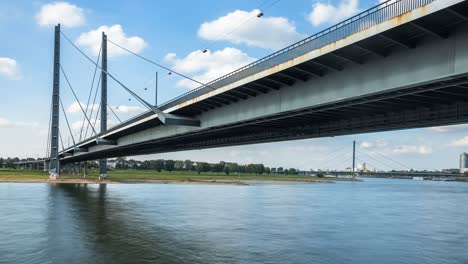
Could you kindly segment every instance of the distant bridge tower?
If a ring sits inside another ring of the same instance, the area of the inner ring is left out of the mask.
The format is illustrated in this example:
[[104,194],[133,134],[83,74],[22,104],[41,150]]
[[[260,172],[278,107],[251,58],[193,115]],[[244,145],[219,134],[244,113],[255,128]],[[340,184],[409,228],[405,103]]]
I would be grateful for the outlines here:
[[50,154],[49,173],[51,179],[57,179],[60,175],[59,147],[59,125],[60,83],[60,23],[55,27],[54,44],[54,57],[53,80],[52,109],[51,135],[50,146]]
[[[101,82],[101,119],[100,117],[101,134],[107,131],[107,38],[106,34],[102,31],[102,63],[101,68],[102,66],[101,75],[102,73]],[[101,179],[107,177],[107,159],[101,159],[99,162],[100,172],[99,178]]]

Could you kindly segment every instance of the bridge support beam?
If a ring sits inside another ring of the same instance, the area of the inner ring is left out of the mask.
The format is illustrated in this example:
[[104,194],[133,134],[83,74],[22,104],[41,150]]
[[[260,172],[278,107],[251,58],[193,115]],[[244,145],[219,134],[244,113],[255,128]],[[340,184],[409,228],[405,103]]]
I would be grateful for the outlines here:
[[[102,63],[101,75],[102,73],[101,82],[101,133],[107,131],[107,38],[106,33],[102,32]],[[107,178],[107,159],[100,159],[99,162],[99,179]]]
[[53,82],[52,109],[51,135],[50,156],[49,176],[51,180],[55,180],[60,177],[60,171],[59,148],[59,92],[60,84],[59,86],[60,76],[59,72],[60,68],[60,23],[55,27],[54,44],[54,59]]

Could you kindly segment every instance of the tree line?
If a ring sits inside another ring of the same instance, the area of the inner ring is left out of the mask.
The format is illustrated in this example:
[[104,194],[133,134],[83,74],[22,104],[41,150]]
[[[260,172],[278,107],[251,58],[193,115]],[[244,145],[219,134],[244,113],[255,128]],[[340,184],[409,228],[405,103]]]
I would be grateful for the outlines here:
[[[241,174],[245,173],[250,174],[287,174],[294,175],[298,174],[298,170],[293,168],[286,169],[282,167],[274,168],[267,167],[260,163],[258,164],[240,164],[233,162],[227,162],[221,161],[218,163],[212,163],[187,160],[167,160],[161,159],[140,161],[132,159],[127,160],[124,156],[119,158],[108,160],[108,166],[117,169],[153,170],[160,172],[165,171],[169,172],[176,171],[190,171],[199,173],[205,173],[209,172],[213,173],[236,174]],[[0,168],[16,168],[15,162],[34,161],[37,159],[31,158],[23,159],[15,158],[0,158]],[[94,168],[98,168],[98,163],[95,161],[89,161],[88,165],[90,169]],[[43,164],[41,163],[36,165],[43,169]]]
[[246,164],[244,165],[233,162],[220,161],[219,163],[212,163],[187,160],[167,160],[161,159],[153,160],[137,161],[132,159],[128,160],[124,157],[115,159],[115,169],[157,170],[158,172],[165,171],[169,172],[174,171],[193,171],[199,173],[205,172],[220,173],[224,173],[228,175],[232,173],[265,174],[291,174],[295,175],[298,174],[298,170],[293,168],[287,169],[282,167],[274,168],[267,167],[262,164]]

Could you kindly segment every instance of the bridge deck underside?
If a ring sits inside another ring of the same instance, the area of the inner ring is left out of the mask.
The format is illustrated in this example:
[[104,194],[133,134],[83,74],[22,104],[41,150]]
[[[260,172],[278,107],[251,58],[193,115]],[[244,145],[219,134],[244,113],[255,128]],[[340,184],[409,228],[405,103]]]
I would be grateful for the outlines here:
[[[468,77],[461,75],[444,80],[373,94],[339,102],[329,103],[263,117],[229,125],[213,127],[170,137],[138,143],[70,158],[68,160],[80,160],[127,155],[134,155],[194,149],[299,139],[399,129],[463,123],[468,121]],[[177,109],[172,113],[184,116],[196,117],[243,100],[251,100],[257,97],[317,78],[321,78],[373,60],[385,60],[397,51],[417,49],[419,44],[432,38],[443,39],[449,37],[454,30],[465,25],[468,20],[468,3],[464,2],[405,24],[300,64],[243,85],[222,93]],[[162,125],[157,119],[153,119],[112,134],[108,139],[116,139],[152,127]],[[110,130],[111,132],[139,120],[149,117],[152,113],[145,114]]]

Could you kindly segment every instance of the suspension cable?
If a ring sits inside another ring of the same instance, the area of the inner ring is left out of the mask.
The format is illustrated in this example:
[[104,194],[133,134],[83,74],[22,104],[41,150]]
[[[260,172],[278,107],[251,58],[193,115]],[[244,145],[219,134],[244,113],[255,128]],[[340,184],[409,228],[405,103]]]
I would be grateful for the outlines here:
[[[85,111],[88,113],[88,110],[91,97],[93,89],[94,89],[94,84],[97,71],[97,67],[95,67],[92,81],[89,93],[87,102]],[[79,141],[81,141],[83,130],[85,123],[85,118],[83,118],[82,125],[81,127]],[[100,47],[96,62],[98,65],[100,57],[102,49],[102,41],[101,43],[101,47]]]
[[46,153],[46,157],[44,158],[48,159],[50,157],[49,155],[51,140],[51,130],[52,116],[53,106],[53,102],[51,101],[50,113],[49,120],[48,134],[47,138]]
[[279,2],[281,0],[277,0],[271,3],[264,8],[262,10],[261,7],[269,2],[271,0],[266,0],[256,8],[260,10],[260,14],[255,14],[249,18],[246,19],[233,28],[232,29],[232,30],[228,32],[223,35],[219,35],[215,38],[211,40],[212,44],[205,48],[203,52],[205,53],[205,52],[213,46],[214,46],[215,42],[219,41],[220,40],[226,40],[226,37],[233,33],[235,31],[243,25],[249,22],[255,18],[258,18],[264,15],[262,11],[265,11],[271,7]]
[[[101,73],[99,77],[98,84],[96,87],[96,91],[95,92],[93,101],[89,116],[92,118],[94,110],[94,108],[98,92],[99,92],[99,82],[101,81],[102,73]],[[91,124],[87,123],[85,137],[84,135],[84,139],[86,138],[88,129],[89,129],[89,125]],[[99,110],[98,111],[99,113]]]
[[[87,115],[84,110],[74,90],[71,85],[67,76],[61,64],[60,67],[60,68],[68,84],[68,85],[72,92],[81,110],[85,116],[85,117],[88,121],[90,124],[90,120],[89,120]],[[94,132],[95,134],[96,135],[97,135],[96,131],[93,126],[92,128]]]
[[74,139],[72,131],[66,114],[61,98],[59,96],[59,100],[61,107],[62,110],[66,121],[66,123],[68,127],[69,132],[72,138],[73,144],[76,145],[75,139]]
[[[94,121],[93,126],[96,126],[96,124],[100,110],[101,106],[99,103],[96,113],[96,115]],[[85,135],[85,139],[86,138],[88,130],[87,128]],[[92,116],[91,117],[92,119]]]
[[101,107],[101,104],[99,104],[98,107],[98,112],[97,110],[93,125],[96,126],[96,125],[98,118]]
[[60,129],[59,132],[59,136],[62,147],[62,153],[65,149],[65,144],[64,146],[62,135]]
[[108,105],[107,104],[108,107],[114,115],[118,120],[121,124],[122,122],[120,118],[119,118],[112,108],[113,107],[111,107]]
[[387,156],[378,152],[374,151],[369,151],[370,154],[376,154],[382,157],[395,163],[396,164],[397,164],[407,169],[412,169],[412,168],[402,163]]
[[140,58],[141,59],[150,63],[166,70],[170,72],[172,72],[184,78],[199,84],[203,86],[203,87],[207,87],[213,90],[217,90],[216,89],[209,85],[196,80],[183,74],[173,70],[158,63],[153,61],[134,52],[118,44],[107,38],[107,42],[108,41],[118,47]]
[[154,110],[154,106],[153,106],[144,100],[136,94],[107,71],[104,70],[80,49],[61,31],[61,33],[68,42],[93,64],[97,66],[101,71],[105,73],[115,81],[134,97],[141,103],[150,110]]
[[359,151],[361,150],[357,150],[355,151],[361,154],[365,155],[369,158],[393,170],[397,169],[397,170],[399,169],[394,167],[390,165],[389,165],[386,163],[378,160],[366,153]]
[[362,160],[358,158],[355,159],[359,161],[360,161],[360,162],[368,164],[374,168],[375,169],[381,171],[383,171],[381,168],[377,167],[374,165],[368,162]]

